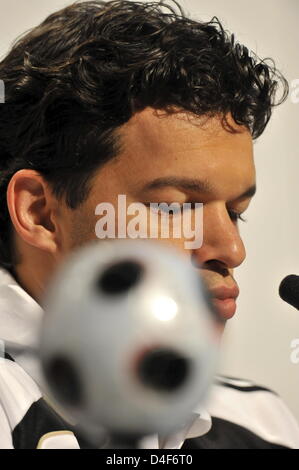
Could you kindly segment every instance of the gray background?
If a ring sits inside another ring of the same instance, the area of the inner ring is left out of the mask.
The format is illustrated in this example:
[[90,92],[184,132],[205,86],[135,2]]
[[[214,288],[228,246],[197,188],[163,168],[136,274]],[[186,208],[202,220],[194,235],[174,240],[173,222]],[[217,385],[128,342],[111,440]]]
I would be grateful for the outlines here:
[[[284,399],[299,421],[299,364],[295,365],[290,362],[291,341],[299,336],[299,316],[297,312],[279,299],[277,291],[280,280],[287,274],[299,272],[298,246],[299,226],[298,210],[299,196],[298,120],[299,116],[299,104],[293,104],[289,97],[289,101],[277,109],[267,130],[255,145],[258,192],[247,214],[248,223],[240,226],[247,249],[247,261],[236,271],[236,277],[242,289],[238,304],[238,314],[230,323],[225,334],[221,368],[225,374],[251,379],[276,390]],[[273,57],[290,82],[299,78],[299,4],[298,0],[203,0],[181,0],[181,6],[194,18],[206,20],[215,15],[221,19],[227,29],[236,33],[237,38],[263,57]],[[36,25],[49,14],[72,2],[63,0],[0,0],[0,56],[4,55],[15,38],[26,30]]]

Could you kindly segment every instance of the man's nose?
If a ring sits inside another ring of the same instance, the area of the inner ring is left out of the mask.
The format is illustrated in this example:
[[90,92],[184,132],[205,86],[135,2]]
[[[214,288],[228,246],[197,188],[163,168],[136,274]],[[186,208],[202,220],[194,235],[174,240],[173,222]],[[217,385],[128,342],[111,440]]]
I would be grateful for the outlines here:
[[246,257],[246,253],[244,245],[239,232],[237,222],[233,221],[225,205],[226,204],[212,205],[208,207],[204,207],[203,218],[203,243],[201,247],[192,251],[192,261],[202,265],[208,262],[217,261],[223,265],[228,269],[232,269],[240,266]]

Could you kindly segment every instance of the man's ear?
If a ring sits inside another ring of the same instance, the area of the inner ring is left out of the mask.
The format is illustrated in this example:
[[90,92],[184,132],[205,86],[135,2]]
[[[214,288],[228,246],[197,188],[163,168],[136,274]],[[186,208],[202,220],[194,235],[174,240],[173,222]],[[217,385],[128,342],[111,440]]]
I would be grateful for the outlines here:
[[55,222],[55,209],[57,206],[57,201],[52,192],[49,185],[39,173],[33,170],[24,169],[15,173],[10,180],[7,191],[7,203],[12,223],[16,232],[24,242],[34,247],[52,254],[56,253],[58,246],[58,228]]

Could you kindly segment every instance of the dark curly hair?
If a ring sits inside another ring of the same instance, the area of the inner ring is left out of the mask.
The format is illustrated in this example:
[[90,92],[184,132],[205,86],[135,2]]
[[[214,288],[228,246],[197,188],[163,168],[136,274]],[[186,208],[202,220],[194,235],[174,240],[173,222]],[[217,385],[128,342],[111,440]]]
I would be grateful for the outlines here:
[[[57,198],[63,198],[71,209],[77,208],[88,195],[92,175],[99,167],[119,153],[122,145],[115,131],[137,112],[149,106],[171,113],[177,108],[199,115],[212,116],[219,113],[224,117],[230,112],[237,123],[247,126],[254,139],[262,134],[270,118],[274,106],[284,101],[288,92],[288,85],[271,60],[261,60],[242,45],[235,42],[234,36],[224,30],[219,20],[214,17],[210,22],[201,22],[188,18],[177,2],[171,0],[171,5],[161,2],[141,2],[116,0],[107,2],[95,0],[75,3],[49,16],[38,26],[18,38],[7,55],[0,63],[0,78],[5,82],[5,103],[0,106],[0,265],[13,270],[14,261],[11,243],[11,224],[6,201],[7,186],[13,174],[20,169],[34,169],[45,177]],[[279,83],[283,86],[281,99],[276,98]]]

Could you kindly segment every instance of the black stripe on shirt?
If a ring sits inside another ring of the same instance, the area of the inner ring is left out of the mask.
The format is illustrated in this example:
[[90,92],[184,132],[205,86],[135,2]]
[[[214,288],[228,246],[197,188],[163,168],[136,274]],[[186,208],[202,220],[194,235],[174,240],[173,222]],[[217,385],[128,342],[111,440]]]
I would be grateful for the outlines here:
[[4,354],[4,358],[11,361],[15,362],[13,358],[7,353],[5,352]]
[[186,439],[183,444],[182,449],[289,449],[288,447],[270,442],[263,439],[251,431],[241,426],[226,420],[214,417],[212,419],[212,428],[206,435],[196,438]]
[[56,431],[69,431],[73,432],[79,444],[80,448],[84,449],[93,448],[82,437],[73,426],[68,423],[52,409],[43,398],[41,398],[32,404],[23,418],[14,429],[12,433],[13,444],[15,449],[36,449],[41,437],[48,433]]
[[272,390],[262,386],[253,385],[251,386],[247,386],[237,385],[217,379],[215,382],[216,385],[220,385],[229,388],[244,392],[252,392],[263,391],[271,393],[275,395],[277,395],[277,393]]

